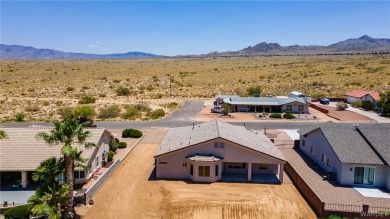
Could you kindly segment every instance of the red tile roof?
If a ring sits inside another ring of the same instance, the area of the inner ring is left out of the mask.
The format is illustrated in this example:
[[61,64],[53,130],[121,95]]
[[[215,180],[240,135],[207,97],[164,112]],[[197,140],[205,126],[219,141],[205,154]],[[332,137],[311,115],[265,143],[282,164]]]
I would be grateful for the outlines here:
[[358,90],[357,90],[350,92],[346,93],[346,96],[350,96],[360,98],[368,94],[373,97],[375,101],[376,101],[380,99],[380,94],[378,92],[370,91]]

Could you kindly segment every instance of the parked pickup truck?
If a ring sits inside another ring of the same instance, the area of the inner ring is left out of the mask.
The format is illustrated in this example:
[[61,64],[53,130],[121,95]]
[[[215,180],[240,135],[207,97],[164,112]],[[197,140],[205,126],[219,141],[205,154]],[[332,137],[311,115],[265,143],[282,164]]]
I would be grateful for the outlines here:
[[221,113],[222,111],[222,106],[215,106],[215,105],[211,108],[211,112],[216,113]]

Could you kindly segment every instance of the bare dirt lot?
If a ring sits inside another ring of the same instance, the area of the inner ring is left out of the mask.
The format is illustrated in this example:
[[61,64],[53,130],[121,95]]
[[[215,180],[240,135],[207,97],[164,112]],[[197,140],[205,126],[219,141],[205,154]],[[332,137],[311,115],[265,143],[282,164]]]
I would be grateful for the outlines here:
[[351,111],[345,110],[341,111],[337,111],[336,108],[328,106],[324,106],[320,105],[322,106],[317,106],[323,108],[329,111],[329,113],[328,115],[339,120],[340,121],[347,121],[366,122],[372,122],[376,121],[372,119],[363,115]]
[[118,169],[110,178],[97,194],[94,199],[94,205],[81,207],[76,211],[84,218],[171,218],[277,218],[316,218],[314,213],[296,189],[290,182],[281,185],[238,183],[226,183],[198,184],[187,181],[171,181],[150,179],[153,163],[153,156],[166,131],[159,129],[146,130],[146,136],[125,160]]

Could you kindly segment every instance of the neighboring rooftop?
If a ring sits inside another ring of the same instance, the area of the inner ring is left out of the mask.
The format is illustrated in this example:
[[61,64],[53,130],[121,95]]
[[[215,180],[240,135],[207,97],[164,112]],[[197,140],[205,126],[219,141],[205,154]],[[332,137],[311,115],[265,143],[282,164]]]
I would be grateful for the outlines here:
[[346,93],[346,96],[356,97],[357,98],[361,98],[367,95],[368,95],[372,96],[375,101],[378,101],[380,99],[380,95],[379,92],[372,91],[356,90],[354,91],[353,91]]
[[304,104],[306,104],[306,103],[303,98],[276,98],[270,97],[272,98],[264,97],[230,97],[232,98],[228,98],[224,99],[224,102],[229,104],[236,105],[256,105],[279,106],[290,103],[297,102]]
[[[306,135],[315,131],[319,130],[323,133],[336,155],[342,163],[350,163],[373,164],[384,164],[384,163],[362,136],[359,132],[354,129],[353,124],[327,122],[320,125],[306,128],[299,130],[298,133],[302,135]],[[374,125],[370,124],[359,128],[365,136],[367,132],[367,138],[375,148],[381,148],[377,151],[382,151],[381,155],[389,158],[389,152],[385,156],[386,151],[389,151],[389,146],[385,142],[389,142],[388,132],[390,133],[388,128],[377,124]],[[379,133],[378,130],[382,130]]]
[[261,132],[247,130],[245,127],[232,125],[218,120],[214,120],[202,124],[191,126],[174,128],[170,130],[155,155],[155,157],[192,146],[197,144],[209,141],[214,139],[221,138],[235,143],[258,152],[265,154],[280,160],[286,161],[285,157],[265,135]]
[[[52,157],[61,157],[61,149],[62,145],[55,145],[51,146],[41,139],[37,139],[36,135],[41,132],[45,132],[49,133],[52,128],[40,127],[33,127],[29,128],[0,128],[5,131],[7,135],[7,139],[0,140],[0,171],[34,171],[39,166],[42,161]],[[91,132],[91,136],[85,141],[99,144],[103,134],[106,130],[101,128],[85,128],[84,130]],[[74,146],[83,151],[82,157],[89,160],[92,156],[96,148],[95,147],[87,149],[82,145],[78,144],[74,144]]]

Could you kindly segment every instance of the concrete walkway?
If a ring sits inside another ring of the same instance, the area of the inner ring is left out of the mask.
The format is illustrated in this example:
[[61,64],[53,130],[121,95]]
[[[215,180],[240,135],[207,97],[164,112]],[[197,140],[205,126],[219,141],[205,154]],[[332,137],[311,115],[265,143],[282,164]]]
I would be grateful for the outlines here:
[[4,203],[4,201],[7,201],[9,205],[10,204],[23,204],[27,203],[28,199],[35,193],[35,190],[28,190],[26,191],[0,191],[0,203]]

